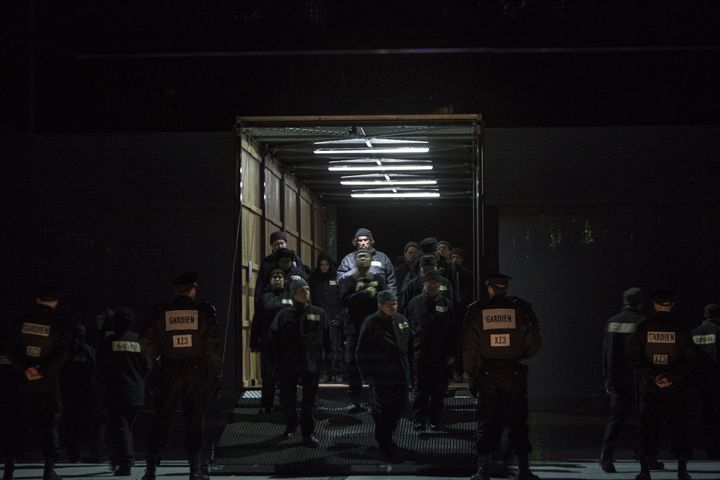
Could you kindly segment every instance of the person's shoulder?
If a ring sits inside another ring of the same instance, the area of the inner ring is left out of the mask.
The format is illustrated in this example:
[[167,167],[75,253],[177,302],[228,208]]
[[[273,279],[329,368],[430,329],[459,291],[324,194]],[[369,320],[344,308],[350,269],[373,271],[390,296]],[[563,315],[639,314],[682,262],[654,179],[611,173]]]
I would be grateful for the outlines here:
[[507,296],[506,298],[509,303],[517,308],[523,309],[526,308],[532,308],[532,304],[526,300],[516,296]]
[[218,313],[215,306],[209,302],[207,301],[202,301],[197,305],[199,310],[204,313],[214,316]]

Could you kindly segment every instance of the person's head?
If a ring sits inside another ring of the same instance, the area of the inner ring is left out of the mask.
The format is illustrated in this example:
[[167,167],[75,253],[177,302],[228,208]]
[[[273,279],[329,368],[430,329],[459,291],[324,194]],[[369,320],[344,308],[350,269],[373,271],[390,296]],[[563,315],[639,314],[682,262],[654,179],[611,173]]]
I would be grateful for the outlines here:
[[496,296],[501,296],[506,294],[508,290],[509,286],[509,280],[511,280],[510,276],[500,273],[492,273],[486,275],[486,279],[485,283],[490,300]]
[[433,237],[429,237],[422,239],[419,245],[420,249],[422,255],[435,255],[437,252],[437,238]]
[[420,272],[421,275],[427,274],[429,272],[437,270],[437,257],[434,255],[425,255],[421,257],[419,262]]
[[188,272],[180,275],[172,281],[172,285],[177,293],[178,295],[185,296],[195,299],[197,295],[197,287],[199,286],[197,273],[192,272]]
[[424,275],[423,280],[423,291],[428,297],[433,298],[437,297],[439,294],[443,279],[442,275],[436,271],[431,271]]
[[708,303],[704,308],[704,319],[713,319],[720,318],[720,305],[713,303]]
[[464,259],[464,252],[462,249],[458,248],[453,248],[451,251],[451,262],[456,265],[461,266],[463,265]]
[[280,268],[276,267],[269,272],[270,276],[270,286],[272,290],[283,290],[285,286],[285,272]]
[[123,308],[118,309],[114,316],[114,326],[116,333],[123,333],[129,330],[132,326],[135,321],[135,316],[132,310],[126,307],[121,307]]
[[105,308],[97,313],[94,319],[97,330],[101,330],[105,329],[106,330],[109,328],[114,316],[114,312],[109,308]]
[[275,252],[277,264],[279,268],[286,272],[293,266],[294,255],[289,249],[285,248],[280,248]]
[[631,287],[624,291],[622,297],[623,302],[623,306],[626,306],[636,310],[641,310],[644,302],[644,294],[643,290],[638,287]]
[[403,254],[405,263],[410,264],[414,260],[419,247],[418,242],[410,241],[405,245]]
[[352,243],[357,249],[364,248],[370,248],[375,242],[372,233],[369,229],[365,228],[359,228],[356,232],[355,236]]
[[325,274],[330,272],[332,268],[333,262],[332,258],[328,254],[321,253],[318,257],[317,264],[317,268],[319,272]]
[[288,238],[286,233],[282,231],[276,231],[271,233],[269,242],[271,246],[273,252],[275,252],[281,248],[287,248],[288,244]]
[[660,289],[653,292],[653,308],[655,312],[662,312],[664,313],[671,312],[674,305],[674,300],[672,292],[664,289]]
[[372,255],[370,251],[364,248],[361,248],[355,251],[354,255],[356,266],[359,270],[366,270],[370,268],[372,259]]
[[437,246],[436,250],[437,254],[444,258],[448,261],[450,261],[451,249],[452,248],[449,242],[444,240],[440,240],[442,241],[437,242]]
[[297,279],[290,282],[290,292],[291,292],[293,301],[299,304],[303,305],[309,303],[310,297],[310,289],[306,281],[302,279]]
[[60,300],[60,296],[58,292],[54,287],[46,286],[39,289],[36,296],[36,304],[43,305],[52,309],[56,309],[59,304]]
[[397,297],[392,290],[383,290],[377,293],[378,308],[383,315],[390,317],[394,317],[397,313]]

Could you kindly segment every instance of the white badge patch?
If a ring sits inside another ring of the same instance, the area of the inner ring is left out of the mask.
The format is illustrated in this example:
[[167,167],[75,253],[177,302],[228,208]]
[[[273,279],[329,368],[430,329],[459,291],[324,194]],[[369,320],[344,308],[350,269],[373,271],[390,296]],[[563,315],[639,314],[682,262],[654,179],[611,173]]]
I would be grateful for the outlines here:
[[636,323],[620,322],[610,322],[607,327],[607,333],[632,333],[636,331]]
[[173,348],[187,348],[192,347],[192,337],[191,333],[186,335],[173,335]]
[[482,310],[483,324],[483,330],[510,329],[516,329],[516,322],[515,309],[509,308],[496,308],[494,309],[486,309]]
[[704,335],[694,335],[692,338],[694,343],[698,345],[704,345],[715,344],[716,342],[716,335],[714,334],[708,334]]
[[443,284],[442,283],[439,287],[439,290],[442,291],[448,291],[448,289],[447,285]]
[[510,347],[510,334],[490,334],[490,343],[491,347]]
[[675,332],[669,331],[647,331],[647,343],[664,344],[672,344],[676,343]]
[[40,336],[45,337],[49,337],[51,329],[52,328],[48,325],[39,324],[26,322],[22,326],[22,333],[25,334]]
[[653,357],[653,364],[658,365],[667,365],[668,363],[668,355],[666,354],[654,354]]
[[0,365],[12,365],[12,363],[8,357],[4,355],[0,355]]
[[401,330],[403,330],[409,328],[409,324],[408,323],[403,321],[398,324],[398,328]]
[[293,280],[302,280],[302,277],[298,275],[290,275],[289,279],[292,281]]
[[444,313],[448,311],[448,307],[446,306],[436,305],[436,306],[435,310],[438,312]]
[[165,312],[165,331],[191,330],[198,331],[198,310],[171,310]]
[[133,341],[112,341],[112,352],[130,352],[141,353],[140,343]]
[[40,347],[34,346],[27,346],[26,349],[26,355],[30,357],[38,358],[41,356],[42,350]]
[[287,298],[283,298],[281,303],[284,304],[292,304],[292,299]]
[[337,281],[335,280],[329,280],[329,285],[332,286],[337,286]]
[[308,313],[306,317],[308,321],[320,321],[320,315],[318,314],[312,313]]
[[375,261],[371,261],[371,266],[378,267],[382,267],[382,262],[374,260]]

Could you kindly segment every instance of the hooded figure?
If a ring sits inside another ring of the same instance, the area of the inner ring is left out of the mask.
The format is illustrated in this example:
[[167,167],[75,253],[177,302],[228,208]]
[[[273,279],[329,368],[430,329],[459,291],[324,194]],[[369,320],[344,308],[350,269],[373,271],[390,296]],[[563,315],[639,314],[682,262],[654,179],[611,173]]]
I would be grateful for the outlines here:
[[342,374],[344,366],[343,355],[343,322],[347,311],[340,303],[340,288],[336,279],[336,271],[334,262],[329,255],[323,253],[318,256],[316,267],[310,275],[309,282],[311,303],[323,309],[327,316],[330,323],[330,330],[335,364],[327,366],[329,370],[321,375],[320,382],[342,380]]

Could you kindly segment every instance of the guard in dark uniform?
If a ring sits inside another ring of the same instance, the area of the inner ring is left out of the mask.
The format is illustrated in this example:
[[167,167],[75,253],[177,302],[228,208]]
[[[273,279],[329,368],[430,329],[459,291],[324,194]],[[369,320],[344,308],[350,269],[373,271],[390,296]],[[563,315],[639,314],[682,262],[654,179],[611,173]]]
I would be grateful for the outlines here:
[[37,425],[41,438],[41,448],[45,460],[43,475],[43,480],[58,480],[62,478],[55,472],[54,467],[60,452],[58,430],[62,409],[59,381],[59,373],[67,358],[70,339],[70,334],[65,323],[58,316],[56,310],[60,300],[59,295],[52,289],[43,289],[36,298],[37,308],[34,312],[24,315],[12,328],[9,341],[8,357],[14,366],[22,375],[18,386],[20,423],[24,430],[30,425]]
[[687,436],[687,396],[685,380],[698,363],[697,354],[689,334],[674,317],[672,313],[673,302],[671,293],[667,291],[657,291],[654,295],[653,314],[645,320],[640,322],[628,341],[627,354],[629,364],[639,375],[640,417],[640,454],[641,472],[636,476],[636,480],[647,480],[651,479],[649,459],[657,449],[658,426],[660,418],[664,420],[668,428],[672,452],[678,460],[678,480],[688,480],[687,463],[693,454]]
[[409,372],[408,350],[411,336],[409,323],[405,317],[397,312],[397,298],[393,290],[383,290],[377,294],[377,312],[366,318],[361,326],[357,348],[358,365],[362,374],[362,378],[370,385],[370,401],[375,428],[375,438],[383,455],[390,460],[397,456],[397,446],[393,439],[393,434],[408,404]]
[[502,274],[493,274],[486,277],[487,299],[470,304],[466,313],[465,335],[463,347],[464,365],[469,378],[470,390],[473,395],[479,396],[478,409],[479,424],[477,437],[478,471],[472,480],[485,480],[490,478],[492,455],[498,446],[504,426],[508,427],[511,442],[518,459],[518,480],[534,480],[539,478],[529,470],[529,456],[531,445],[529,440],[527,390],[527,366],[520,362],[537,354],[541,348],[539,324],[531,305],[520,298],[507,295],[510,277]]
[[700,395],[703,431],[706,454],[709,459],[720,459],[720,305],[711,302],[704,308],[704,322],[692,331],[692,339],[700,352],[700,366],[696,382]]
[[607,473],[615,473],[614,460],[615,449],[620,432],[628,415],[633,410],[635,391],[635,380],[633,370],[628,364],[625,352],[629,336],[635,331],[637,324],[646,318],[641,314],[643,303],[643,293],[640,288],[632,287],[622,293],[623,305],[621,312],[609,319],[606,324],[603,344],[602,365],[606,391],[610,396],[610,407],[611,413],[605,428],[599,462],[601,469]]
[[0,323],[0,384],[4,392],[0,395],[0,454],[4,463],[3,474],[3,480],[12,480],[16,458],[22,457],[21,446],[18,438],[21,432],[19,423],[17,398],[19,379],[19,374],[12,364],[8,355],[9,345],[9,337],[12,325],[9,319],[2,319]]
[[274,402],[277,379],[277,367],[278,352],[275,352],[269,337],[270,328],[275,317],[279,311],[293,305],[292,298],[285,284],[285,272],[277,266],[270,271],[269,287],[264,293],[254,313],[251,325],[250,342],[251,351],[260,353],[262,386],[261,393],[261,407],[259,413],[264,414],[271,413]]
[[320,382],[331,381],[342,381],[342,374],[344,366],[343,350],[343,322],[346,315],[346,310],[340,303],[340,288],[336,278],[336,272],[332,258],[326,254],[319,254],[317,264],[308,281],[310,288],[312,304],[324,310],[330,323],[332,342],[334,365],[328,365],[328,370],[321,375]]
[[348,384],[348,391],[351,402],[350,413],[359,413],[365,409],[361,406],[362,392],[362,379],[357,366],[357,358],[356,354],[359,331],[364,319],[377,311],[377,293],[385,289],[387,285],[382,277],[373,273],[370,269],[372,256],[371,251],[364,248],[360,248],[354,252],[355,258],[355,270],[352,274],[341,281],[341,304],[349,310],[343,327],[345,338],[345,365],[346,371],[345,380]]
[[160,306],[153,310],[142,330],[140,341],[143,352],[160,364],[157,386],[155,412],[147,447],[148,457],[144,480],[155,480],[161,451],[167,443],[176,407],[180,402],[185,419],[186,439],[185,445],[189,458],[191,480],[199,480],[208,478],[202,469],[203,425],[208,393],[220,388],[222,370],[218,328],[215,309],[210,303],[196,303],[198,276],[193,273],[186,273],[176,278],[172,283],[178,295],[173,302]]
[[[324,362],[332,362],[332,353],[329,323],[323,310],[310,304],[310,290],[307,282],[301,279],[290,283],[293,305],[280,311],[271,324],[269,338],[278,357],[278,365],[280,392],[280,401],[285,415],[286,423],[285,437],[293,437],[300,423],[304,446],[314,448],[318,446],[318,442],[314,434],[315,424],[313,417],[319,384],[319,376]],[[296,400],[298,382],[302,385],[301,415],[298,421]]]
[[115,476],[130,476],[135,457],[134,452],[133,427],[138,414],[144,405],[145,393],[145,380],[150,370],[150,361],[141,351],[138,334],[131,330],[135,319],[133,312],[127,308],[121,308],[115,313],[113,328],[98,352],[98,364],[105,382],[105,390],[108,394],[109,408],[109,438],[113,448],[112,461]]
[[420,431],[425,429],[428,416],[432,430],[438,429],[448,382],[446,367],[454,355],[455,336],[453,306],[448,298],[440,294],[440,287],[445,279],[439,272],[433,271],[424,275],[423,293],[412,299],[407,306],[405,315],[411,325],[412,339],[412,370],[415,374],[413,407],[414,429]]

